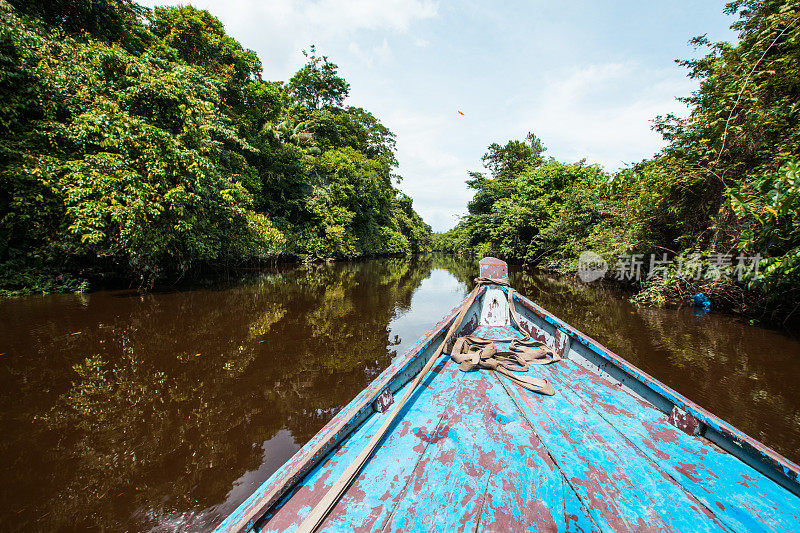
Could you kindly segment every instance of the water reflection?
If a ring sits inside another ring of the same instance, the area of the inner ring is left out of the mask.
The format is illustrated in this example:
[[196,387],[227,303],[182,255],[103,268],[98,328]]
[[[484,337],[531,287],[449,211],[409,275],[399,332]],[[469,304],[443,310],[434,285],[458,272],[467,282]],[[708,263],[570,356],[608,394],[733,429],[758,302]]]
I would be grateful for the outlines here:
[[[413,294],[434,267],[431,259],[415,261],[391,260],[300,268],[275,273],[225,290],[199,290],[146,295],[106,292],[81,296],[53,296],[0,302],[0,364],[2,448],[0,467],[4,481],[0,490],[0,529],[204,529],[230,511],[390,363],[399,344],[411,342],[430,326],[411,309]],[[461,298],[463,291],[441,292],[432,287],[433,300],[413,300],[427,312],[442,315]],[[401,335],[389,326],[398,317],[407,319]]]
[[[223,288],[140,295],[129,292],[104,292],[81,296],[64,295],[0,301],[0,474],[0,530],[201,530],[210,528],[233,509],[392,361],[465,295],[477,270],[475,261],[438,257],[413,260],[387,260],[283,269]],[[687,311],[637,309],[618,293],[515,271],[511,281],[521,291],[652,374],[797,461],[800,447],[800,344],[785,335],[745,325],[713,313],[698,319]]]

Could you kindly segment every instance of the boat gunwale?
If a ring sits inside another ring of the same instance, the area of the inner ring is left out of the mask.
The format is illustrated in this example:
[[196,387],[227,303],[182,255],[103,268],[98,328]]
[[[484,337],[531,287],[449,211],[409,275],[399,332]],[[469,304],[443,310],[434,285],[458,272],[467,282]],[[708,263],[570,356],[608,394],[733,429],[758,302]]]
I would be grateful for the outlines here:
[[[766,445],[737,428],[699,405],[626,360],[596,340],[558,318],[534,302],[515,290],[513,294],[521,305],[555,328],[583,345],[628,376],[674,406],[685,411],[729,441],[734,446],[723,448],[745,463],[766,475],[800,497],[800,466]],[[759,464],[754,464],[748,459],[752,457],[759,460]],[[663,412],[655,403],[645,398],[647,402]]]
[[[215,528],[215,532],[229,531],[244,532],[250,531],[279,500],[302,480],[307,473],[375,411],[368,412],[380,395],[396,381],[430,347],[434,340],[442,335],[455,319],[462,307],[470,299],[468,294],[449,312],[416,341],[403,355],[394,361],[348,403],[287,461],[266,480],[243,502]],[[485,292],[485,287],[482,287],[475,299],[476,304]],[[356,420],[366,413],[362,420]],[[407,381],[414,379],[412,374]]]

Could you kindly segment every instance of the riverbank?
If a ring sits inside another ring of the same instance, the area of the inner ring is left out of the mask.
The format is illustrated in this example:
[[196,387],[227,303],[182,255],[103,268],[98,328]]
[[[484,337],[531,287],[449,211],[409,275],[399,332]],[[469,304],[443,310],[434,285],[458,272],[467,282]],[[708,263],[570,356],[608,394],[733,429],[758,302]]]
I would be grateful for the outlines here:
[[[523,258],[502,258],[518,268],[528,268],[557,278],[584,285],[604,285],[627,295],[632,303],[655,308],[692,308],[694,294],[702,293],[708,298],[714,311],[735,316],[751,324],[758,324],[796,332],[800,332],[800,303],[794,300],[793,291],[784,299],[769,296],[756,288],[750,288],[741,283],[736,283],[730,279],[730,267],[720,279],[710,278],[694,279],[686,275],[681,275],[675,267],[669,268],[655,279],[647,280],[647,265],[642,269],[638,279],[626,277],[613,269],[614,261],[606,262],[611,266],[605,275],[587,283],[580,278],[577,257],[571,261],[543,259],[541,263],[535,266],[528,265]],[[477,260],[479,256],[470,252],[449,252],[455,256]]]
[[0,86],[0,152],[2,156],[0,208],[0,289],[8,293],[80,291],[122,281],[131,286],[147,288],[204,272],[262,263],[284,255],[349,258],[383,254],[409,254],[429,250],[431,229],[414,209],[412,199],[398,189],[395,135],[368,110],[346,103],[351,85],[339,75],[338,66],[313,46],[303,52],[308,61],[287,81],[265,81],[259,56],[236,41],[213,14],[190,6],[146,8],[134,2],[62,3],[0,0],[2,82]]
[[240,282],[248,278],[271,273],[277,270],[294,268],[304,265],[397,258],[412,259],[432,254],[433,252],[408,254],[398,253],[371,253],[349,256],[328,256],[317,253],[301,253],[282,252],[238,262],[231,261],[225,263],[207,262],[201,263],[191,270],[163,276],[157,280],[132,279],[117,272],[93,273],[87,279],[74,278],[68,274],[41,273],[33,269],[27,271],[0,273],[0,298],[10,298],[36,295],[73,293],[78,294],[108,290],[134,290],[142,292],[185,289],[197,286],[207,286],[223,283]]

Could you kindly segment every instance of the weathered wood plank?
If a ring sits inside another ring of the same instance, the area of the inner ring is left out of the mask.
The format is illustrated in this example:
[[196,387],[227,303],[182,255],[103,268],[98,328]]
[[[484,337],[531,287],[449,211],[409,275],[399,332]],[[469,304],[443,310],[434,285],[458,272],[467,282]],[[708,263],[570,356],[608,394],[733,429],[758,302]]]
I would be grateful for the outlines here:
[[556,388],[555,396],[543,397],[522,389],[503,377],[499,377],[561,469],[565,474],[595,521],[602,527],[617,530],[659,530],[718,531],[727,529],[710,511],[641,452],[627,441],[604,419],[554,375],[549,366],[532,368],[530,373],[549,379]]
[[505,531],[558,531],[593,530],[588,514],[542,445],[534,435],[498,381],[487,372],[472,372],[465,374],[451,407],[452,413],[446,424],[440,428],[436,440],[427,450],[416,467],[406,495],[398,504],[386,529],[393,531],[462,531],[466,530]]
[[[518,531],[628,530],[755,531],[796,530],[800,521],[799,498],[732,455],[672,427],[661,410],[571,361],[531,369],[528,375],[547,378],[557,388],[555,397],[538,396],[487,370],[462,374],[443,356],[374,454],[325,520],[322,530],[457,530]],[[391,412],[369,414],[370,402],[388,386],[394,390],[414,375],[422,351],[427,350],[449,316],[360,395],[275,476],[285,488],[302,479],[273,509],[264,531],[295,530]],[[522,327],[566,356],[571,341],[596,351],[617,367],[676,405],[690,405],[684,398],[539,308],[520,296],[521,305],[535,314],[522,321]],[[280,495],[267,481],[226,523],[242,524]],[[690,408],[712,428],[734,436],[734,443],[750,446],[768,459],[771,451],[691,403]],[[476,334],[488,337],[508,337],[508,327],[480,327]],[[470,318],[464,332],[478,324],[479,309],[471,310]],[[775,468],[790,469],[784,459]],[[318,465],[309,459],[323,455]],[[332,443],[326,449],[319,442]]]
[[[428,434],[435,432],[442,418],[449,414],[447,409],[456,390],[461,376],[451,375],[445,364],[449,358],[443,355],[411,399],[373,457],[366,463],[361,473],[327,517],[322,529],[337,530],[374,530],[388,516],[395,501],[400,497],[417,461],[427,445]],[[290,531],[295,529],[350,462],[354,459],[387,416],[388,412],[375,414],[311,472],[294,490],[279,503],[275,512],[270,514],[263,531]]]
[[578,365],[572,364],[552,369],[554,379],[569,387],[631,443],[678,482],[731,528],[740,531],[796,531],[800,526],[800,499],[790,492],[737,458],[698,437],[691,436],[673,427],[665,414],[638,398],[610,385],[607,381]]
[[491,415],[498,421],[495,430],[497,442],[503,444],[497,449],[506,455],[505,460],[511,467],[498,474],[489,476],[478,531],[497,532],[526,531],[548,531],[583,532],[600,531],[599,527],[593,523],[586,508],[515,405],[496,376],[486,373],[492,384],[486,391],[486,407],[491,406]]
[[395,506],[405,495],[416,465],[429,447],[443,436],[452,414],[451,407],[463,377],[449,363],[449,356],[443,356],[423,383],[419,397],[402,414],[401,421],[386,438],[339,503],[331,512],[323,525],[326,530],[354,530],[373,531],[383,526],[389,520]]
[[759,471],[800,497],[800,467],[767,446],[739,430],[636,367],[595,340],[562,321],[530,300],[516,293],[514,297],[520,308],[525,310],[522,314],[528,314],[528,320],[542,322],[552,331],[558,330],[568,334],[571,338],[571,345],[586,349],[586,358],[600,367],[600,371],[609,375],[652,403],[663,412],[668,413],[677,407],[707,426],[704,436],[753,468]]

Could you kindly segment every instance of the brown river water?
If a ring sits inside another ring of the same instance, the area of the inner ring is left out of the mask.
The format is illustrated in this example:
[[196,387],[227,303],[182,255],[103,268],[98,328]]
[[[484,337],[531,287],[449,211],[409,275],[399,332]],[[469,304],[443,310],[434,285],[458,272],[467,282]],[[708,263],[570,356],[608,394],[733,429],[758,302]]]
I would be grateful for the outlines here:
[[[104,530],[150,531],[207,530],[215,526],[387,366],[465,296],[477,271],[477,262],[444,256],[409,260],[392,259],[303,267],[284,267],[256,276],[206,287],[145,294],[117,291],[0,300],[0,530],[69,531]],[[512,269],[511,280],[516,289],[657,378],[794,461],[800,461],[800,341],[790,333],[751,326],[733,317],[712,313],[697,318],[690,309],[643,309],[628,302],[628,295],[605,288]]]

